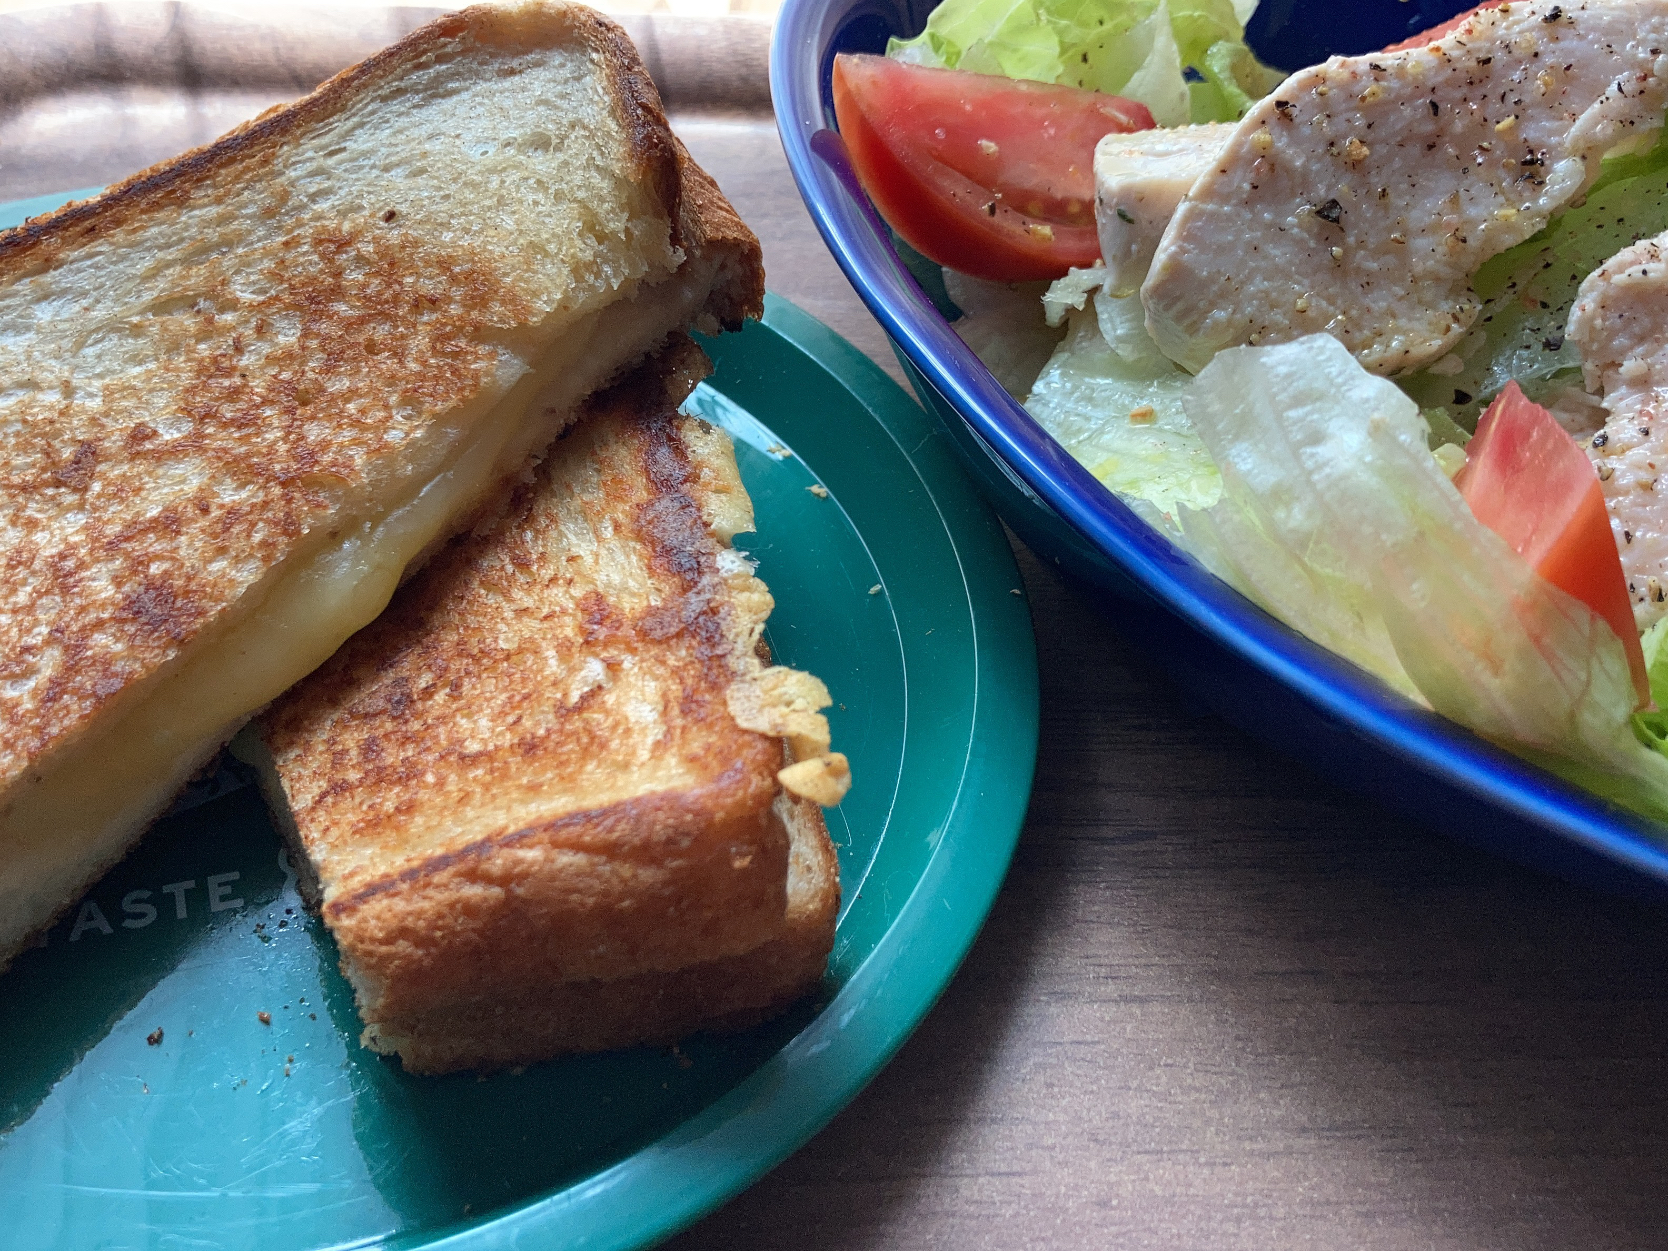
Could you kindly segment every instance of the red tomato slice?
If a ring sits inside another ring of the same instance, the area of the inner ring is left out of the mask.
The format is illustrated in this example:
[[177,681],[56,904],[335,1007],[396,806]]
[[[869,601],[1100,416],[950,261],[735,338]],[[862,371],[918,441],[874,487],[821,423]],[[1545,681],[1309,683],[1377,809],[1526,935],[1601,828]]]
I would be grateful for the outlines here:
[[1623,642],[1641,707],[1650,704],[1649,683],[1632,609],[1600,483],[1589,459],[1546,409],[1528,400],[1513,381],[1489,405],[1467,450],[1467,462],[1455,482],[1478,519],[1506,540],[1544,579],[1585,603],[1609,625]]
[[1384,52],[1393,52],[1427,45],[1445,36],[1455,30],[1472,16],[1480,11],[1497,7],[1507,0],[1483,0],[1483,2],[1449,20],[1427,29],[1413,36],[1384,48]]
[[1006,281],[1057,278],[1073,266],[1091,266],[1100,254],[1094,219],[1093,151],[1102,135],[1152,128],[1154,119],[1144,105],[1105,94],[1068,87],[910,65],[873,55],[840,55],[832,68],[836,119],[858,177],[882,215],[905,240],[933,261],[978,277]]

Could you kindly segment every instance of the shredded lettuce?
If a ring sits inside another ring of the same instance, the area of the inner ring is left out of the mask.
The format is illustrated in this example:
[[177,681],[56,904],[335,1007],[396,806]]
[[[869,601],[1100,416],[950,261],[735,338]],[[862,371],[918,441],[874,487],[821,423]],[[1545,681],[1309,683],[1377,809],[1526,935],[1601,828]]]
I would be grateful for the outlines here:
[[1337,340],[1317,334],[1282,346],[1224,350],[1202,371],[1184,401],[1194,428],[1222,470],[1222,499],[1211,509],[1181,514],[1182,529],[1212,570],[1310,636],[1465,726],[1637,811],[1668,816],[1668,759],[1643,744],[1634,727],[1632,681],[1621,641],[1592,610],[1542,579],[1472,512],[1428,451],[1429,430],[1417,407],[1390,382],[1368,375]]
[[1109,273],[1103,263],[1098,261],[1091,267],[1069,269],[1066,275],[1050,284],[1042,298],[1042,306],[1048,326],[1060,326],[1070,310],[1083,310],[1089,299],[1105,285]]
[[[1244,23],[1255,8],[1255,0],[944,0],[930,14],[925,30],[911,41],[890,40],[887,54],[909,63],[1072,85],[1120,95],[1146,103],[1160,125],[1234,120],[1284,77],[1258,62],[1244,42]],[[1199,81],[1187,81],[1191,69]]]
[[1241,119],[1254,103],[1274,89],[1286,77],[1282,72],[1262,64],[1243,42],[1223,40],[1211,45],[1198,69],[1203,81],[1189,84],[1192,101],[1192,122],[1227,121]]
[[1052,356],[1063,335],[1056,322],[1045,321],[1043,302],[1046,282],[1004,283],[978,279],[947,268],[942,271],[946,293],[963,314],[952,326],[1012,397],[1022,401]]
[[1067,334],[1034,384],[1025,406],[1050,433],[1108,487],[1131,503],[1145,503],[1144,518],[1175,535],[1177,507],[1206,508],[1217,500],[1220,478],[1181,405],[1181,394],[1191,377],[1163,356],[1146,333],[1138,297],[1113,298],[1098,286],[1105,270],[1077,270],[1055,284],[1043,302],[1066,320]]
[[1463,449],[1469,442],[1474,432],[1457,424],[1445,406],[1439,406],[1423,410],[1423,415],[1430,430],[1430,444],[1433,451],[1442,446],[1449,445]]
[[1668,131],[1657,131],[1655,145],[1641,154],[1612,156],[1603,163],[1602,172],[1581,206],[1566,210],[1537,235],[1487,262],[1473,279],[1474,288],[1485,303],[1472,330],[1449,357],[1396,380],[1422,407],[1447,406],[1457,423],[1473,430],[1482,407],[1509,381],[1515,379],[1530,398],[1553,407],[1570,387],[1580,388],[1580,358],[1574,344],[1566,342],[1564,332],[1580,283],[1596,268],[1628,244],[1668,228]]
[[1641,742],[1668,756],[1668,618],[1663,618],[1644,633],[1641,641],[1654,707],[1635,714],[1634,724],[1635,731]]

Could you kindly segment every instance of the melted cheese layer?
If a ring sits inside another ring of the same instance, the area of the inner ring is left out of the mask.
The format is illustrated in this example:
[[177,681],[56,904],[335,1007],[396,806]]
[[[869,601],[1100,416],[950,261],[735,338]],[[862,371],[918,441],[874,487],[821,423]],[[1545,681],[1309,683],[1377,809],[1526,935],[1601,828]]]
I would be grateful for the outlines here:
[[385,607],[406,569],[471,514],[572,420],[575,409],[593,390],[696,316],[712,284],[712,265],[690,261],[672,278],[613,304],[545,349],[540,359],[479,422],[464,446],[439,473],[382,517],[365,521],[275,581],[259,606],[229,629],[189,650],[179,667],[107,725],[53,759],[0,816],[0,967],[119,858],[183,785],[250,716],[317,666]]

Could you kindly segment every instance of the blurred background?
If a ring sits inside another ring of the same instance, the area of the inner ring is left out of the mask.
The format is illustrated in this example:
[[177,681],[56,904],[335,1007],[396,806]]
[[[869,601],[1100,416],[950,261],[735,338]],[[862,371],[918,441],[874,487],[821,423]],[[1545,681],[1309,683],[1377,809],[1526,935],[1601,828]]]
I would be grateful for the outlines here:
[[[290,100],[455,5],[393,7],[356,0],[324,6],[220,0],[192,3],[127,0],[72,4],[0,0],[0,201],[103,185],[218,136],[276,103]],[[780,0],[606,0],[597,7],[617,15],[642,53],[670,111],[692,117],[769,120],[768,45],[771,20]]]

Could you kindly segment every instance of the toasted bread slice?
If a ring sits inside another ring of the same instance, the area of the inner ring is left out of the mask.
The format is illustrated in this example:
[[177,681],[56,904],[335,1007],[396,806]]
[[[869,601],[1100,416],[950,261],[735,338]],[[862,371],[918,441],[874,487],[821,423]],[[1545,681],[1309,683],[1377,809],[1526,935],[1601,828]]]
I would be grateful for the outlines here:
[[773,600],[729,538],[753,523],[727,435],[675,410],[705,360],[688,341],[604,397],[559,441],[497,525],[452,544],[397,596],[387,612],[263,717],[266,788],[291,836],[303,881],[336,939],[373,1048],[399,1052],[409,1068],[425,1072],[516,1063],[569,1051],[668,1037],[764,1011],[794,997],[819,977],[831,940],[838,879],[819,809],[783,789],[804,762],[844,779],[844,759],[828,751],[827,691],[811,676],[760,662],[756,649]]
[[698,1030],[721,1032],[747,1028],[782,1011],[818,985],[826,970],[840,897],[837,859],[817,804],[784,793],[776,804],[790,837],[785,912],[778,933],[750,950],[673,970],[509,989],[500,997],[482,999],[461,1007],[416,1011],[366,1027],[365,1043],[383,1054],[398,1054],[405,1069],[422,1075],[511,1067],[562,1054],[605,1050],[637,1044],[668,1045]]
[[119,856],[182,784],[252,713],[314,667],[383,607],[403,573],[448,536],[503,500],[501,490],[564,426],[581,401],[689,323],[732,326],[761,308],[758,244],[670,134],[648,75],[618,27],[579,5],[529,3],[450,14],[292,104],[101,196],[0,235],[0,421],[9,453],[0,481],[0,965]]

